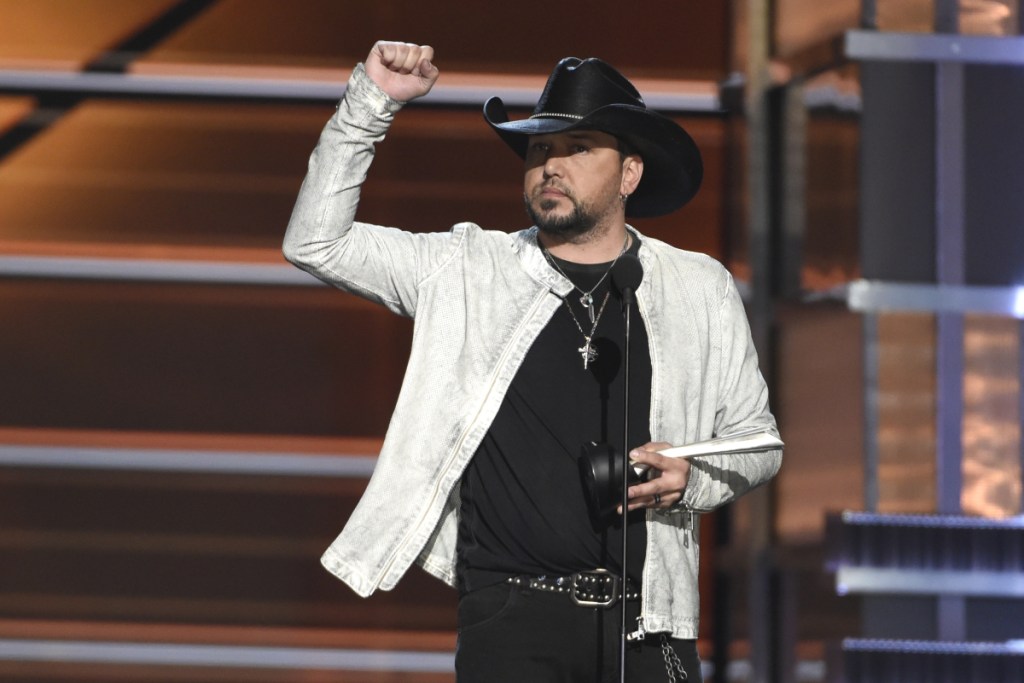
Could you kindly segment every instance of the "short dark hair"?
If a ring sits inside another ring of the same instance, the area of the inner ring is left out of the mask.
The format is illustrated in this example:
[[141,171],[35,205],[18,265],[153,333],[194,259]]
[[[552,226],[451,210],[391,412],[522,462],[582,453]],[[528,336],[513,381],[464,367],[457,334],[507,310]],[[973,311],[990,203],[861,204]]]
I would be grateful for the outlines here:
[[640,154],[628,141],[621,137],[615,136],[618,151],[623,160],[627,157],[634,154]]

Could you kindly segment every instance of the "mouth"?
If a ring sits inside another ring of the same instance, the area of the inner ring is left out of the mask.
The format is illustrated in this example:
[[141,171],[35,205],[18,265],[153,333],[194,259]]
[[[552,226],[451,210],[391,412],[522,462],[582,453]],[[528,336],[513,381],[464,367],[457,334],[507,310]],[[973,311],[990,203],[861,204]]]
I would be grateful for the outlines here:
[[548,199],[567,198],[571,195],[566,191],[552,185],[548,185],[540,188],[537,193],[540,198]]

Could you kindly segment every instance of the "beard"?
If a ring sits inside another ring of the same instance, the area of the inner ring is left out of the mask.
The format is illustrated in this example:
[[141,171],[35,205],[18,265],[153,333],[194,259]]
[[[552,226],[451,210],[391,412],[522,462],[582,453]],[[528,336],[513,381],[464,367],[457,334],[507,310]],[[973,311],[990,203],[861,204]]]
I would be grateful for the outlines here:
[[552,215],[551,211],[557,206],[557,201],[549,199],[540,199],[537,209],[528,196],[524,192],[524,201],[527,214],[541,232],[561,238],[569,239],[581,236],[592,230],[597,225],[597,219],[590,207],[580,202],[573,196],[566,192],[566,197],[572,205],[572,211],[564,215]]

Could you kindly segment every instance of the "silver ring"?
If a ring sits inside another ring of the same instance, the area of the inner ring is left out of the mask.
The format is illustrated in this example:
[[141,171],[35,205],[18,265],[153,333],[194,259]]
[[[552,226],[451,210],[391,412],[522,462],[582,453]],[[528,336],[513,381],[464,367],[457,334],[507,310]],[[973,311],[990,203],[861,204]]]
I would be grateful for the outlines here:
[[654,496],[654,501],[655,505],[656,505],[660,504],[661,500],[661,496],[659,493],[655,493]]

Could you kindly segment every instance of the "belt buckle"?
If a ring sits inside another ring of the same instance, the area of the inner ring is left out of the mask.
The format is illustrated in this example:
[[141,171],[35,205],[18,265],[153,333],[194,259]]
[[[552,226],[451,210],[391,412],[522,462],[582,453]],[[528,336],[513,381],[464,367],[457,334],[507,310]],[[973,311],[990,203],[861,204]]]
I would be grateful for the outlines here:
[[620,578],[606,569],[599,568],[588,572],[580,572],[572,575],[572,599],[577,605],[587,607],[609,607],[615,604],[619,597]]

